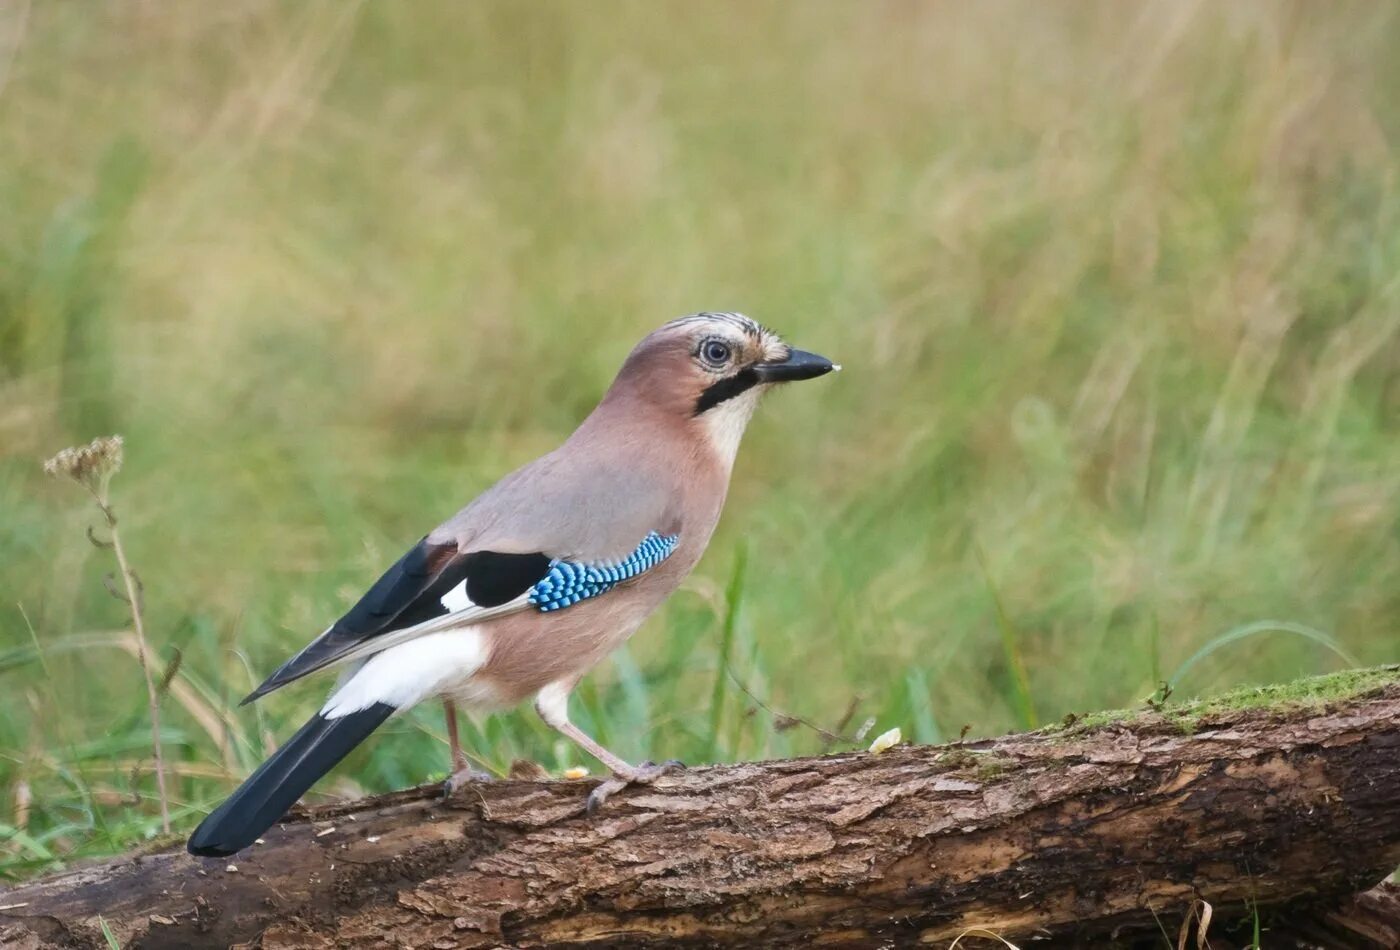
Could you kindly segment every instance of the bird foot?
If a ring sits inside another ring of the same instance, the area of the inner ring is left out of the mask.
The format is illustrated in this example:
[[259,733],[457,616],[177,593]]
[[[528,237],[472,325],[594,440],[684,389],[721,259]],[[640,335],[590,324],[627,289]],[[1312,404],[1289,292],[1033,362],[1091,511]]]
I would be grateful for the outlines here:
[[625,773],[617,773],[594,788],[587,798],[586,813],[593,816],[613,794],[633,784],[650,785],[659,778],[672,772],[687,769],[683,762],[673,759],[659,764],[644,762]]
[[468,765],[463,765],[451,774],[442,784],[442,798],[449,798],[470,783],[480,783],[494,781],[494,776],[487,772],[472,767]]

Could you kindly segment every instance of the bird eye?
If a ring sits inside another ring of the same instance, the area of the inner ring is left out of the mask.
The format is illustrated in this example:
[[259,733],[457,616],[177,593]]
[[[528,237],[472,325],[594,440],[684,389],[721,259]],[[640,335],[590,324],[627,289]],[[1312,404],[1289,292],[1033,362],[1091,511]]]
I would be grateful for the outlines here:
[[718,366],[725,364],[731,357],[731,348],[728,344],[718,340],[708,340],[702,346],[702,355],[707,362],[713,365]]

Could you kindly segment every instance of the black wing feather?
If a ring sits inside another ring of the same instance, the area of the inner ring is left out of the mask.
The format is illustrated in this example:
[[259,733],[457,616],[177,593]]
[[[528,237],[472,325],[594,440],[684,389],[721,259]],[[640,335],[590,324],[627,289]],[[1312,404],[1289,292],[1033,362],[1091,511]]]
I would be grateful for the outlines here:
[[403,629],[448,613],[440,599],[465,579],[467,596],[478,606],[491,607],[506,603],[528,590],[548,572],[551,558],[542,553],[510,554],[482,551],[459,554],[456,543],[433,544],[425,537],[380,577],[364,596],[323,634],[289,660],[241,702],[248,703],[285,684],[327,666],[352,649],[377,636]]

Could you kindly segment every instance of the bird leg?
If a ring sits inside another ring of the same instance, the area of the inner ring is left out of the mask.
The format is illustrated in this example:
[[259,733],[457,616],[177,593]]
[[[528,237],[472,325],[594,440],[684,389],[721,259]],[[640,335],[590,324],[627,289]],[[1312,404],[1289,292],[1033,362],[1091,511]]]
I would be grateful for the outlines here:
[[449,797],[469,782],[491,781],[494,776],[472,767],[460,744],[455,704],[449,698],[443,700],[450,751],[452,772],[443,783],[443,797]]
[[460,742],[455,704],[451,699],[444,699],[443,703],[452,767],[455,772],[469,767],[469,763],[462,749]]
[[612,794],[632,784],[650,784],[662,776],[672,771],[686,768],[679,760],[670,760],[659,765],[646,761],[635,767],[605,748],[570,721],[567,712],[568,689],[559,684],[552,684],[541,691],[535,702],[536,711],[547,724],[604,764],[613,776],[600,784],[588,795],[587,814],[594,814]]

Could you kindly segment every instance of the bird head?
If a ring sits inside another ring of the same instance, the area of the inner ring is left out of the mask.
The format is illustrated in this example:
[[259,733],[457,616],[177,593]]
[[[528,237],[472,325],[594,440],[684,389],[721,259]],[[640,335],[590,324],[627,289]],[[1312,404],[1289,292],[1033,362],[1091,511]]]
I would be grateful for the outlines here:
[[703,312],[673,320],[647,336],[631,353],[619,374],[615,389],[621,387],[672,415],[693,421],[731,462],[739,439],[762,393],[776,384],[816,378],[841,368],[827,358],[790,347],[777,334],[740,313]]

